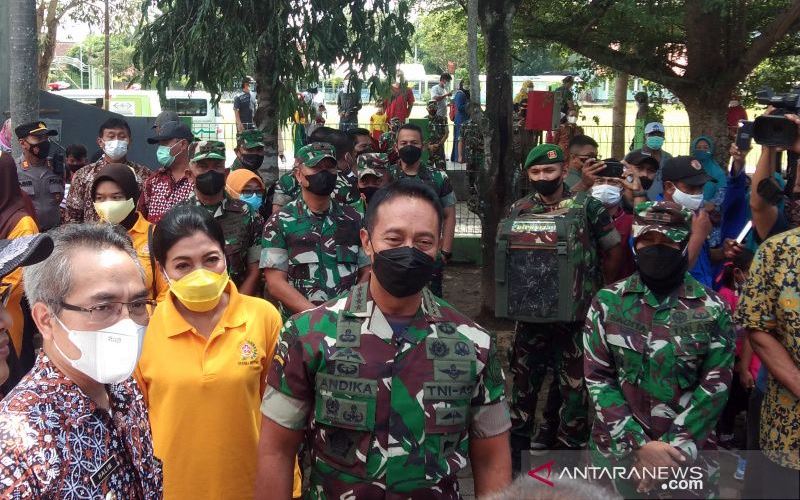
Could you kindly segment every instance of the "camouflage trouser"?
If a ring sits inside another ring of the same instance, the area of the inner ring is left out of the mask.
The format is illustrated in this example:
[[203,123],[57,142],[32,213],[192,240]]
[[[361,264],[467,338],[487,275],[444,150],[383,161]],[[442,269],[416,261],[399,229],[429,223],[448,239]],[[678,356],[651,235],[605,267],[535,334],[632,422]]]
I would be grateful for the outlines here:
[[558,440],[570,447],[584,447],[587,441],[589,428],[587,422],[588,398],[583,375],[583,352],[581,336],[582,323],[555,323],[535,324],[518,322],[510,362],[510,369],[513,379],[511,407],[512,434],[530,435],[533,428],[539,391],[548,369],[553,368],[557,374],[560,399],[548,396],[548,407],[542,411],[545,422],[554,425],[558,413]]
[[429,151],[429,164],[435,168],[442,171],[446,170],[446,163],[444,155],[443,147],[441,146],[434,151]]

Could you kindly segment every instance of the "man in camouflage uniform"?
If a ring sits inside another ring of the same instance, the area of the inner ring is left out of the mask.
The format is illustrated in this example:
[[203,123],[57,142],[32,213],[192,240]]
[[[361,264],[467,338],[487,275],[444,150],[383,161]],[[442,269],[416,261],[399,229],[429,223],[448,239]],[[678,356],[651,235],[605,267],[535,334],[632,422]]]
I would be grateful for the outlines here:
[[510,425],[504,394],[504,379],[493,336],[425,288],[440,239],[442,217],[436,194],[420,183],[402,179],[379,192],[373,200],[360,239],[373,261],[374,270],[368,283],[359,284],[337,299],[293,317],[285,324],[273,361],[261,409],[263,413],[256,498],[287,498],[291,489],[293,458],[301,442],[307,437],[312,460],[308,498],[419,498],[460,499],[457,475],[471,457],[476,496],[501,490],[511,482],[507,431]]
[[250,170],[257,174],[261,177],[268,189],[277,182],[279,175],[279,171],[277,165],[269,166],[264,165],[265,153],[264,132],[257,129],[247,129],[237,134],[237,145],[235,149],[236,158],[230,168],[231,171],[243,168]]
[[381,135],[378,142],[378,148],[380,152],[383,152],[389,155],[389,160],[392,165],[396,163],[398,159],[395,147],[397,134],[399,129],[402,124],[400,120],[396,117],[389,120],[389,130]]
[[[455,206],[456,202],[455,192],[445,171],[431,168],[420,160],[423,144],[422,130],[414,124],[405,124],[398,129],[397,142],[395,146],[399,159],[398,164],[391,166],[389,170],[393,180],[405,178],[416,178],[429,186],[436,192],[444,211],[444,221],[442,243],[440,254],[430,287],[435,295],[442,297],[443,268],[452,256],[452,251],[456,222]],[[413,155],[407,157],[408,151],[413,151]]]
[[473,212],[479,215],[482,213],[481,200],[479,195],[478,182],[478,176],[484,162],[484,138],[483,131],[479,122],[471,119],[463,124],[460,132],[464,142],[464,155],[466,162],[466,168],[469,191],[468,208]]
[[391,182],[391,178],[388,171],[388,158],[386,154],[382,153],[365,153],[358,156],[357,162],[358,178],[358,184],[360,195],[359,203],[353,205],[362,216],[366,213],[366,208],[372,197],[380,188],[385,186]]
[[[691,228],[691,212],[672,202],[643,202],[636,207],[633,234],[639,272],[597,293],[589,312],[584,330],[585,378],[592,404],[592,432],[590,446],[595,466],[667,467],[679,464],[705,466],[704,491],[681,491],[680,497],[690,494],[705,497],[714,490],[716,465],[708,455],[698,457],[698,450],[716,450],[715,426],[728,397],[734,357],[734,335],[731,319],[724,302],[716,293],[704,287],[687,272],[686,248]],[[637,490],[655,490],[660,498],[664,493],[653,481],[616,480],[616,489],[625,497],[635,496]]]
[[[552,448],[557,439],[557,447],[570,449],[583,448],[588,437],[587,412],[587,397],[583,381],[583,357],[580,334],[582,321],[571,323],[517,323],[509,370],[513,375],[511,411],[512,421],[512,446],[515,460],[521,459],[520,453],[528,448],[539,449]],[[570,207],[579,202],[584,203],[591,244],[584,258],[585,274],[591,282],[584,285],[599,289],[602,282],[597,257],[601,250],[606,251],[602,264],[604,270],[615,270],[620,258],[620,237],[609,214],[599,200],[583,195],[573,195],[563,183],[564,166],[563,153],[559,147],[551,144],[543,144],[531,149],[525,163],[528,178],[537,192],[517,201],[510,210],[521,215],[547,212]],[[551,392],[548,397],[548,405],[543,411],[544,421],[534,423],[539,391],[549,369],[557,373],[560,398]],[[534,426],[537,432],[532,442],[530,438]]]
[[287,316],[315,307],[351,288],[360,279],[365,279],[369,271],[369,262],[361,247],[358,235],[362,216],[351,206],[342,204],[331,198],[337,172],[333,146],[326,143],[312,143],[298,150],[299,167],[295,169],[296,182],[301,188],[301,196],[290,202],[272,215],[264,226],[260,265],[271,297],[280,302],[282,312]]
[[444,144],[448,136],[448,127],[447,118],[437,114],[438,105],[436,101],[431,100],[427,103],[428,117],[428,141],[427,148],[429,152],[429,163],[435,168],[443,171],[446,167],[446,163],[444,155]]
[[259,296],[260,287],[259,262],[261,250],[261,235],[264,222],[260,214],[251,212],[246,203],[228,196],[224,189],[226,176],[224,143],[219,141],[199,141],[189,146],[191,160],[186,175],[194,185],[194,192],[183,204],[202,206],[211,212],[223,230],[226,245],[224,250],[231,279],[236,285],[240,293],[253,296]]

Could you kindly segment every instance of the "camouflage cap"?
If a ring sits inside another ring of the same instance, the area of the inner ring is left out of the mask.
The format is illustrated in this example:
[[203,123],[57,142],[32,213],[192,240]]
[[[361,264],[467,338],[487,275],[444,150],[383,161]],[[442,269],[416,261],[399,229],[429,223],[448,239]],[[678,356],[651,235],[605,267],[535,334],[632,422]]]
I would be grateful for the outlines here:
[[529,168],[530,166],[550,164],[563,163],[564,159],[564,155],[562,150],[559,146],[552,144],[540,144],[532,149],[529,153],[525,162],[524,167]]
[[205,140],[194,143],[194,150],[190,161],[197,162],[206,159],[225,160],[225,146],[222,141]]
[[323,142],[315,142],[301,147],[296,156],[305,166],[310,167],[316,166],[322,159],[329,158],[335,162],[336,162],[335,148],[331,144]]
[[264,145],[263,138],[263,131],[256,129],[246,129],[237,135],[237,147],[243,147],[246,149],[252,149],[266,146]]
[[357,163],[358,173],[359,179],[366,175],[374,175],[379,178],[383,176],[387,169],[389,164],[388,155],[384,153],[365,153],[358,156]]
[[437,101],[433,100],[429,100],[427,103],[427,109],[436,108],[438,105]]
[[632,229],[633,240],[646,233],[652,231],[661,233],[676,243],[682,243],[687,240],[691,230],[691,224],[692,212],[676,203],[665,201],[649,201],[638,204],[634,211],[634,223]]

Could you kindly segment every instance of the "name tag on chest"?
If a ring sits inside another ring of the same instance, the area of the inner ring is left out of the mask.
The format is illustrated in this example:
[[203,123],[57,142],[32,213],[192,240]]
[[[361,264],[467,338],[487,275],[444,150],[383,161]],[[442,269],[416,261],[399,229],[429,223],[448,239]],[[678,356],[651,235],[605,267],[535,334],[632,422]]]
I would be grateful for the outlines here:
[[91,482],[94,487],[99,487],[115,470],[119,468],[119,462],[113,454],[108,460],[104,462],[90,478]]

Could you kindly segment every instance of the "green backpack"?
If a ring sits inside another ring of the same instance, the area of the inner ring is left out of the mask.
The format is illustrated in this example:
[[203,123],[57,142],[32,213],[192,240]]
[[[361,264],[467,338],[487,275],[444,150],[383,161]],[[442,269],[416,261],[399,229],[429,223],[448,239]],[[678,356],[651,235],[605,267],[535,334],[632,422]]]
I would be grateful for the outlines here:
[[499,223],[496,242],[495,267],[496,301],[496,316],[532,323],[567,322],[583,321],[594,294],[601,284],[601,275],[598,268],[596,252],[589,231],[586,211],[587,193],[579,193],[574,197],[565,201],[560,208],[550,212],[520,214],[520,209],[512,210],[510,216]]

